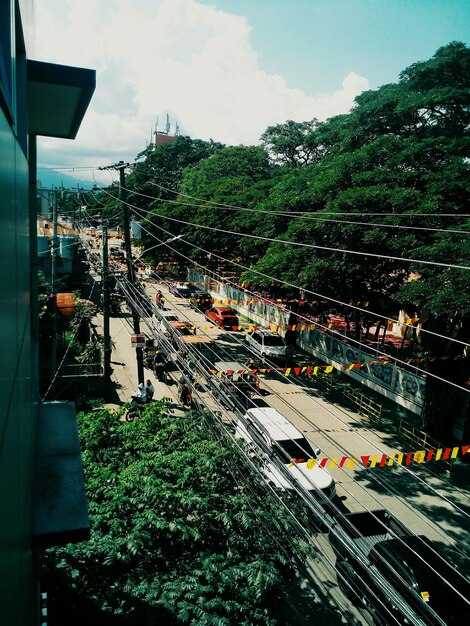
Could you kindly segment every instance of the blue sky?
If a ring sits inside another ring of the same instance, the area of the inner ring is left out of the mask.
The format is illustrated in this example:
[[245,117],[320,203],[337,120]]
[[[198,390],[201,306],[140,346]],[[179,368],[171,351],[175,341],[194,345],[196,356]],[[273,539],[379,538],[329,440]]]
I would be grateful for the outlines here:
[[259,57],[260,64],[267,72],[281,74],[291,87],[298,87],[308,93],[334,90],[341,79],[351,70],[368,79],[372,89],[389,82],[396,82],[401,71],[414,62],[429,59],[438,48],[454,40],[470,43],[470,0],[211,0],[200,0],[205,4],[233,14],[245,16],[252,28],[250,40]]
[[467,42],[470,31],[470,0],[79,0],[42,0],[37,2],[37,59],[97,69],[97,88],[76,140],[72,142],[41,137],[38,144],[39,165],[49,167],[103,165],[121,160],[132,161],[150,142],[155,123],[161,131],[169,113],[172,133],[177,122],[181,132],[194,138],[218,140],[229,145],[256,145],[267,126],[288,120],[303,121],[315,118],[322,120],[349,111],[358,93],[391,82],[396,82],[401,71],[414,62],[429,59],[438,48],[454,40]]

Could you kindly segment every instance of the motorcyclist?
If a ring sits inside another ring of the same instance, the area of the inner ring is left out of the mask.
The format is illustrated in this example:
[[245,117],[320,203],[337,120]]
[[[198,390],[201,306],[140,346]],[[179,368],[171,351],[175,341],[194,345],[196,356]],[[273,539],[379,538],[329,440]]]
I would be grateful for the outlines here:
[[132,401],[136,403],[142,404],[146,403],[147,399],[147,394],[144,383],[139,383],[138,387],[136,391],[132,396]]
[[157,290],[156,297],[156,303],[159,308],[162,309],[164,308],[164,299],[163,294],[161,290]]
[[166,378],[165,369],[167,360],[164,354],[159,349],[155,354],[153,361],[153,367],[155,375],[158,381],[165,382]]

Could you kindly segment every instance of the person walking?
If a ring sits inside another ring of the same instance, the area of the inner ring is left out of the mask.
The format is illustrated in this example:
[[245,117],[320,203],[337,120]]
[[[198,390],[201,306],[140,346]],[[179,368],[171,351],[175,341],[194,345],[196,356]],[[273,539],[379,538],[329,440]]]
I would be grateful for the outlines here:
[[146,392],[146,402],[151,402],[153,399],[154,394],[155,390],[154,387],[151,382],[149,378],[146,382],[145,390]]

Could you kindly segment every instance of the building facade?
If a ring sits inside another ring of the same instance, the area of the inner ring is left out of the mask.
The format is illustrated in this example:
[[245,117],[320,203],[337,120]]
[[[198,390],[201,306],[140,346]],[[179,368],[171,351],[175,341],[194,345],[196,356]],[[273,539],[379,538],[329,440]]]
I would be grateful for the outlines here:
[[[78,441],[74,432],[74,408],[68,403],[41,404],[38,392],[38,362],[36,208],[36,136],[42,135],[74,139],[95,87],[95,71],[67,67],[34,60],[34,4],[32,0],[1,0],[0,5],[0,238],[1,272],[0,276],[2,357],[0,374],[0,623],[10,626],[40,624],[39,597],[39,567],[41,550],[59,540],[66,541],[86,537],[85,521],[67,519],[66,505],[60,493],[64,488],[62,470],[54,463],[59,443],[53,432],[55,426],[51,419],[51,408],[58,426],[65,419],[71,427],[68,434],[73,441],[75,462],[79,461]],[[61,528],[51,528],[47,512],[56,514],[63,503],[65,515],[60,515]],[[45,426],[50,447],[44,447]],[[57,472],[53,480],[46,474],[53,469]]]

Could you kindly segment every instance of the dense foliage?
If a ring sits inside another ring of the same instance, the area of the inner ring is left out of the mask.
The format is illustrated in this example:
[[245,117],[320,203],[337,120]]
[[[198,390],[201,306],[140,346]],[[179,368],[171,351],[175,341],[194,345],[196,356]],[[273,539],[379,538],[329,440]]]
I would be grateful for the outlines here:
[[[208,252],[231,258],[239,257],[254,270],[246,275],[254,284],[270,286],[279,279],[335,299],[366,301],[387,315],[406,304],[412,313],[452,320],[451,325],[459,324],[467,314],[468,299],[461,297],[469,288],[468,272],[398,259],[420,259],[468,266],[470,250],[458,231],[469,229],[470,220],[451,218],[465,212],[469,197],[468,141],[470,69],[470,50],[461,43],[453,43],[439,50],[430,61],[414,64],[402,73],[399,82],[360,94],[351,112],[323,122],[289,122],[268,128],[262,138],[271,158],[271,165],[263,148],[243,147],[224,148],[180,171],[171,189],[181,191],[168,202],[153,203],[149,217],[156,226],[154,230],[161,237],[159,226],[174,234],[184,233],[193,246],[180,249],[193,258],[205,259]],[[267,240],[236,236],[232,233],[257,235]],[[268,240],[308,244],[304,248]],[[352,256],[342,250],[359,252]]]
[[290,576],[292,556],[299,553],[299,546],[284,516],[260,490],[245,461],[241,461],[227,436],[219,435],[218,439],[208,434],[208,425],[195,416],[188,419],[168,417],[168,404],[164,401],[147,406],[138,420],[129,424],[107,409],[78,415],[92,530],[90,541],[49,550],[46,560],[47,579],[60,590],[69,585],[79,592],[80,605],[73,609],[79,613],[90,601],[105,614],[121,615],[123,624],[166,624],[231,625],[275,624],[268,602],[280,584]]
[[[286,122],[269,127],[261,137],[263,147],[228,147],[181,138],[175,144],[148,151],[128,181],[151,197],[134,196],[147,230],[145,247],[174,234],[183,234],[189,243],[179,240],[176,253],[164,251],[175,259],[194,259],[206,266],[219,257],[239,262],[235,268],[252,286],[298,293],[301,288],[312,301],[328,301],[328,313],[339,313],[358,328],[377,324],[377,316],[368,310],[393,318],[403,308],[411,318],[419,318],[423,328],[466,342],[469,338],[470,247],[468,243],[470,187],[469,183],[470,49],[462,43],[453,42],[439,49],[430,60],[413,64],[402,72],[398,82],[359,94],[351,111],[324,121]],[[464,356],[463,346],[422,332],[421,343],[414,343],[414,356]],[[462,386],[470,374],[467,359],[449,368],[444,360],[428,364],[438,376],[444,366],[447,376]],[[435,378],[428,385],[427,411],[441,412],[442,390],[433,398]],[[367,311],[349,308],[350,302],[367,303]],[[154,253],[161,259],[162,247]]]

